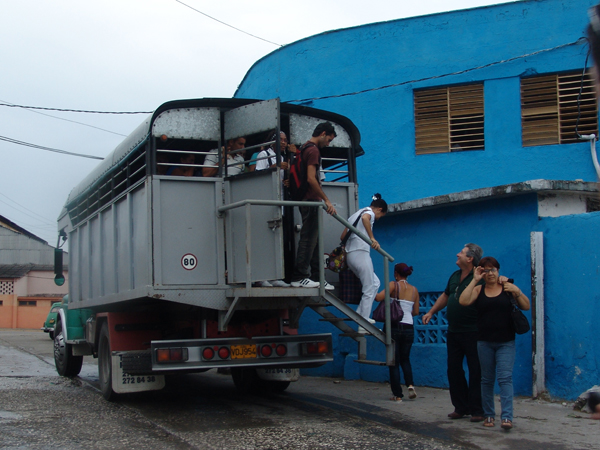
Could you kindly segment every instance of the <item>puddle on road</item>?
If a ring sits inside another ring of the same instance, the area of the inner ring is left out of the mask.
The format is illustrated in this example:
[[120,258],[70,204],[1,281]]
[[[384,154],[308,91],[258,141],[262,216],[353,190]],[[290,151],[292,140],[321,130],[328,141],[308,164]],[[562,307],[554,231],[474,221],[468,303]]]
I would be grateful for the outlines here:
[[7,411],[4,411],[0,410],[0,420],[19,420],[23,417],[21,415]]

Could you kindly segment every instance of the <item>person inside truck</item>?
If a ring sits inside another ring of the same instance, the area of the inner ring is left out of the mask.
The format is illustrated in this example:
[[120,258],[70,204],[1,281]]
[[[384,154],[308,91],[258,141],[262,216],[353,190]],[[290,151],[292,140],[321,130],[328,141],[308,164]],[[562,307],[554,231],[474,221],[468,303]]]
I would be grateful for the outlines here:
[[183,165],[179,166],[171,166],[166,170],[165,175],[182,176],[193,176],[196,169],[193,165],[195,164],[195,154],[181,154],[177,159],[178,164],[179,163]]
[[[227,155],[227,176],[237,175],[243,172],[245,167],[244,152],[234,153],[238,150],[245,149],[246,141],[245,137],[240,137],[235,139],[231,139],[227,141],[227,148],[222,148],[222,155],[221,165],[224,165],[225,152]],[[204,165],[208,167],[203,167],[202,174],[205,177],[213,177],[217,175],[219,167],[218,158],[218,152],[216,148],[206,155]]]

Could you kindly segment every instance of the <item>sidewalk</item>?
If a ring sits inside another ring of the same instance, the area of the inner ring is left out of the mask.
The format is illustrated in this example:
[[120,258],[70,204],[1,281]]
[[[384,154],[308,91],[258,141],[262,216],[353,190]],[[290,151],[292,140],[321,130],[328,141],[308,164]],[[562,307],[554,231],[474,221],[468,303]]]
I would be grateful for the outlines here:
[[418,398],[409,401],[406,394],[403,402],[390,401],[391,392],[388,384],[325,378],[302,377],[297,383],[293,383],[286,392],[292,396],[296,392],[311,396],[318,403],[325,404],[363,416],[367,419],[412,432],[471,448],[502,450],[524,449],[529,450],[587,450],[600,448],[600,421],[592,420],[589,414],[573,410],[573,402],[557,403],[523,397],[514,397],[514,428],[508,432],[501,429],[499,425],[500,403],[497,395],[496,422],[495,428],[484,428],[481,422],[472,424],[468,418],[453,420],[447,418],[447,414],[453,411],[448,391],[443,389],[416,387]]

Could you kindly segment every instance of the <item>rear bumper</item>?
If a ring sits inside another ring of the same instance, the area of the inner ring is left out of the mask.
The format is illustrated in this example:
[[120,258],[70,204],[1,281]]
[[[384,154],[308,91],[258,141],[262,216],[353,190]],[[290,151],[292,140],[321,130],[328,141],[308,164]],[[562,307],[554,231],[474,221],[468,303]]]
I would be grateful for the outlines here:
[[[296,368],[317,367],[333,360],[332,337],[330,333],[324,334],[300,335],[267,336],[255,337],[250,339],[237,338],[155,341],[151,341],[151,367],[153,373],[180,371],[189,371],[229,367]],[[179,354],[183,354],[186,360],[159,361],[158,354],[160,350],[172,349]],[[286,349],[285,355],[279,355],[274,351],[266,357],[261,350],[266,346],[275,349],[282,344]],[[256,352],[250,351],[243,355],[234,355],[236,348],[252,349],[256,347]],[[214,357],[207,359],[204,353],[204,349],[212,349],[215,353]],[[228,357],[223,358],[219,356],[221,349],[228,349],[223,353],[229,353]],[[314,352],[316,343],[320,345],[320,352]]]

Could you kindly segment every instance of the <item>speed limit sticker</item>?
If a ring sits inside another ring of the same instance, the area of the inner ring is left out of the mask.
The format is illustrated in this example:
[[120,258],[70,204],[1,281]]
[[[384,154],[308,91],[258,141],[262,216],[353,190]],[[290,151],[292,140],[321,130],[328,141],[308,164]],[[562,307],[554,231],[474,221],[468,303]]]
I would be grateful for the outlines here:
[[193,270],[197,265],[197,258],[192,254],[186,254],[181,258],[181,263],[182,267],[186,270]]

